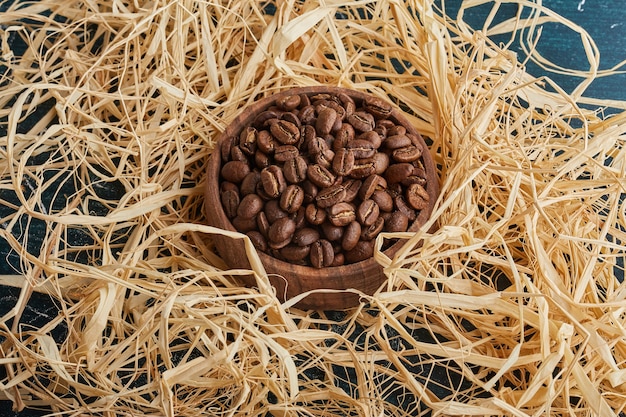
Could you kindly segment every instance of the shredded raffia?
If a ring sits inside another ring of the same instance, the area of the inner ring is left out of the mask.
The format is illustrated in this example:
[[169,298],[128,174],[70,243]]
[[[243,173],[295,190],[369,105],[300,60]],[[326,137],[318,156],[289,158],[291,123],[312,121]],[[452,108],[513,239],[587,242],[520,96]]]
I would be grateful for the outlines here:
[[[475,29],[462,18],[469,7],[488,4],[496,14],[501,2],[466,1],[458,16],[449,17],[428,0],[335,1],[159,0],[150,2],[42,0],[12,4],[0,16],[1,77],[0,100],[0,235],[20,259],[19,276],[2,276],[1,283],[22,287],[17,305],[0,320],[0,398],[12,400],[15,409],[46,407],[57,415],[276,416],[349,416],[493,415],[616,416],[626,411],[626,286],[623,282],[626,233],[626,103],[585,97],[585,90],[596,77],[618,73],[620,67],[600,71],[598,50],[587,32],[535,2],[512,1],[525,11],[505,21]],[[249,240],[246,244],[258,287],[240,288],[232,277],[250,272],[228,269],[213,247],[212,235],[243,236],[207,227],[202,208],[206,164],[218,135],[246,104],[290,87],[320,84],[346,87],[388,98],[403,109],[429,142],[440,174],[442,191],[432,221],[434,231],[382,236],[406,238],[406,244],[394,259],[375,253],[390,279],[374,296],[363,296],[361,306],[342,312],[301,311],[278,301]],[[534,49],[542,24],[550,22],[568,27],[580,37],[590,69],[583,72],[559,67]],[[533,78],[506,44],[498,46],[489,37],[504,34],[521,41],[528,58],[544,68],[581,78],[578,87],[568,94],[548,78]],[[53,294],[59,313],[40,328],[19,322],[33,291]]]

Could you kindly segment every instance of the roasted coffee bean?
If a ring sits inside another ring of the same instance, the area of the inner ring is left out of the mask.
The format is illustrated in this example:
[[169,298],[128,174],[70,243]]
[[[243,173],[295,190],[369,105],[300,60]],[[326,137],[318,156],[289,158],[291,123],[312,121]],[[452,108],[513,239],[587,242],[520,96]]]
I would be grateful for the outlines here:
[[344,200],[346,202],[352,202],[357,196],[361,186],[362,186],[362,182],[360,180],[350,179],[342,184],[346,192]]
[[305,193],[304,201],[302,201],[306,204],[308,204],[314,201],[318,193],[319,189],[315,184],[308,180],[304,180],[301,184],[302,187]]
[[337,112],[333,108],[327,107],[323,107],[318,113],[316,122],[315,127],[318,135],[326,135],[330,133],[337,118]]
[[300,246],[289,244],[284,247],[280,249],[280,253],[285,260],[293,262],[297,262],[303,260],[309,256],[310,250],[310,246]]
[[375,126],[375,120],[373,115],[364,111],[357,111],[348,115],[346,119],[348,123],[352,125],[356,131],[364,132],[373,130]]
[[299,128],[301,127],[301,122],[297,114],[296,114],[292,112],[286,112],[281,115],[280,119],[283,120],[287,121],[294,124],[295,125]]
[[413,173],[413,165],[409,163],[397,163],[389,166],[384,174],[388,184],[399,183],[408,177]]
[[320,235],[318,230],[310,227],[304,227],[304,228],[297,230],[294,234],[292,241],[295,244],[299,246],[308,246],[320,239]]
[[372,131],[365,132],[359,135],[356,139],[360,140],[364,140],[370,142],[373,146],[376,150],[377,149],[381,146],[382,142],[382,138],[376,131],[372,130]]
[[318,164],[314,164],[308,166],[307,173],[307,177],[311,182],[319,187],[324,188],[329,187],[336,181],[336,176],[326,168]]
[[269,223],[272,224],[281,218],[288,217],[288,213],[281,208],[279,200],[271,200],[266,203],[264,209],[265,214]]
[[271,161],[269,156],[258,149],[254,156],[255,164],[255,166],[259,169],[263,169],[271,165]]
[[238,192],[233,190],[227,190],[221,193],[221,200],[222,206],[227,217],[230,219],[234,218],[237,214],[237,210],[240,202],[240,198]]
[[244,177],[239,188],[241,195],[245,196],[246,195],[255,193],[260,179],[260,175],[259,171],[255,170],[249,173]]
[[230,156],[232,148],[237,145],[236,137],[230,136],[225,138],[224,138],[220,145],[220,150],[221,161],[222,165],[229,161],[230,161]]
[[391,105],[386,101],[382,99],[375,97],[368,97],[364,100],[363,107],[375,117],[378,118],[386,118],[391,115],[393,109]]
[[394,204],[397,210],[405,214],[409,220],[411,222],[415,220],[417,216],[414,210],[408,205],[406,201],[402,195],[399,195],[394,198]]
[[305,159],[300,156],[296,156],[296,157],[286,161],[283,167],[283,171],[284,177],[289,183],[300,183],[306,179],[306,173],[308,165]]
[[235,184],[231,182],[227,181],[222,181],[220,184],[220,193],[222,193],[228,191],[235,191],[238,195],[239,193],[239,187]]
[[332,242],[340,242],[343,237],[344,231],[344,227],[340,226],[336,226],[329,222],[324,222],[321,226],[322,233],[325,238]]
[[259,212],[256,218],[258,231],[266,238],[268,237],[269,230],[270,224],[267,218],[265,211],[260,211],[262,212]]
[[412,145],[411,141],[409,137],[405,135],[396,135],[392,136],[389,136],[385,139],[384,144],[385,147],[390,150],[393,150],[406,147]]
[[395,125],[395,124],[388,127],[387,136],[406,135],[407,132],[405,127],[401,125]]
[[277,106],[282,110],[290,112],[294,110],[300,106],[301,100],[301,95],[287,95],[279,98],[276,102]]
[[400,162],[412,162],[418,160],[422,155],[421,149],[413,145],[408,146],[404,147],[393,150],[392,157],[395,161]]
[[285,120],[278,120],[270,125],[270,131],[274,137],[277,141],[283,144],[294,145],[299,141],[300,137],[300,130],[298,126],[293,123],[289,122]]
[[222,178],[227,181],[239,184],[251,170],[248,164],[242,161],[230,161],[222,166],[221,172]]
[[304,145],[307,151],[310,156],[314,156],[325,151],[329,149],[326,140],[322,137],[318,136],[314,136],[306,141]]
[[327,149],[315,155],[314,159],[313,157],[313,162],[317,164],[322,166],[327,169],[330,169],[335,156],[335,154],[331,149]]
[[384,230],[388,232],[403,232],[407,231],[409,223],[409,218],[403,212],[399,211],[395,211],[390,213],[389,217],[385,220]]
[[305,208],[304,206],[300,206],[298,210],[294,213],[293,212],[290,216],[294,221],[296,224],[296,229],[298,230],[302,228],[307,224],[305,214]]
[[335,253],[333,261],[330,266],[330,267],[334,267],[341,266],[345,264],[345,257],[343,253],[341,252],[339,253]]
[[304,197],[304,193],[303,189],[299,185],[292,184],[287,186],[280,198],[280,207],[284,210],[289,213],[294,213],[298,211],[302,204]]
[[249,219],[254,217],[264,208],[264,203],[262,199],[256,194],[248,194],[242,198],[237,210],[237,215],[242,218]]
[[328,211],[328,218],[331,223],[336,226],[345,226],[356,219],[356,212],[354,207],[349,203],[341,202],[330,207]]
[[273,120],[277,120],[281,112],[274,110],[267,110],[258,114],[255,118],[253,123],[257,128],[261,128],[267,126],[269,121]]
[[356,160],[361,159],[371,158],[376,152],[374,144],[366,140],[360,139],[355,139],[347,143],[346,147],[353,152],[354,156]]
[[248,159],[247,155],[243,152],[239,146],[235,146],[231,148],[231,150],[230,157],[231,161],[239,161],[247,163]]
[[281,145],[276,148],[274,153],[274,157],[275,161],[283,163],[300,155],[300,152],[298,148],[292,145]]
[[299,111],[299,117],[301,121],[302,124],[305,124],[310,125],[315,122],[316,118],[316,114],[315,107],[312,105],[308,105],[304,107]]
[[279,144],[273,137],[269,131],[265,130],[261,130],[257,132],[257,148],[264,153],[269,155],[273,154],[274,150]]
[[254,127],[248,126],[250,127],[244,128],[240,134],[239,146],[245,155],[252,156],[256,152],[257,146],[257,131]]
[[272,223],[269,229],[268,236],[270,242],[278,243],[283,242],[288,239],[290,242],[296,229],[296,224],[294,220],[288,217],[283,217]]
[[347,149],[341,148],[335,154],[334,158],[332,162],[332,168],[335,173],[339,176],[345,176],[349,174],[353,167],[355,162],[354,154],[351,150]]
[[334,259],[334,253],[332,245],[329,241],[324,239],[320,239],[312,244],[310,247],[310,261],[312,266],[316,268],[329,267],[332,263]]
[[279,197],[286,187],[286,184],[282,170],[278,166],[272,165],[262,170],[260,176],[261,183],[263,188],[267,195],[273,198]]
[[305,217],[308,222],[312,225],[320,225],[324,223],[327,217],[326,210],[319,208],[316,204],[311,203],[306,206],[305,211]]
[[373,195],[375,191],[387,188],[387,183],[385,179],[377,174],[373,174],[366,178],[363,182],[358,195],[361,200],[367,200]]
[[361,236],[361,240],[368,241],[373,239],[381,233],[384,227],[385,222],[383,217],[378,217],[376,221],[372,224],[362,229]]
[[336,204],[344,201],[346,196],[346,190],[342,184],[335,184],[331,186],[323,189],[318,193],[318,194],[315,200],[318,207],[321,208],[325,208],[330,207]]
[[381,152],[377,152],[372,158],[372,162],[374,167],[374,173],[379,175],[383,175],[389,166],[390,164],[390,160],[389,156],[385,153]]
[[341,127],[337,131],[334,135],[333,149],[336,153],[340,149],[346,147],[347,143],[354,139],[355,139],[355,131],[353,126],[348,123],[342,123]]
[[246,233],[246,234],[250,239],[254,247],[259,251],[263,252],[267,252],[268,249],[267,240],[259,231],[253,230]]
[[247,218],[236,216],[230,221],[235,228],[235,229],[243,233],[246,233],[251,231],[256,230],[257,225],[256,224],[256,218]]
[[374,192],[371,197],[372,200],[375,201],[381,211],[387,212],[391,212],[393,209],[393,199],[390,195],[386,190],[379,189]]
[[310,105],[311,103],[309,96],[306,94],[302,93],[301,95],[300,93],[301,100],[300,107],[304,107]]
[[376,222],[379,216],[379,207],[372,199],[368,199],[361,202],[356,212],[356,216],[358,220],[361,224],[365,226],[369,226]]
[[405,194],[406,200],[413,209],[420,210],[427,208],[429,200],[429,195],[426,189],[422,185],[418,184],[411,184],[407,189]]
[[346,117],[350,114],[354,112],[356,109],[356,105],[353,99],[348,95],[344,93],[338,93],[337,98],[346,112]]
[[362,230],[361,224],[357,221],[353,221],[346,226],[344,232],[341,244],[343,250],[348,251],[353,249],[357,244],[360,238]]
[[273,252],[278,259],[284,260],[279,250],[283,248],[291,243],[291,238],[284,239],[286,240],[276,242],[272,241],[268,241],[268,247],[273,250],[276,252]]
[[345,253],[345,258],[347,263],[355,263],[363,261],[369,259],[373,257],[374,249],[374,241],[366,241],[360,240],[355,247],[351,250]]
[[354,166],[349,175],[349,177],[356,179],[363,179],[375,173],[377,171],[375,170],[374,157],[369,159],[363,159],[355,160]]

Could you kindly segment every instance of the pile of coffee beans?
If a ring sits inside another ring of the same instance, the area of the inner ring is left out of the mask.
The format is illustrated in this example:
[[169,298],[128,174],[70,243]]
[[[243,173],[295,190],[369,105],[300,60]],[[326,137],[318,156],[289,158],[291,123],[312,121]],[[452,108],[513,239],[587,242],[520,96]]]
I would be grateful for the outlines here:
[[391,119],[392,107],[387,101],[372,97],[357,101],[345,93],[333,94],[308,94],[282,95],[272,107],[258,114],[249,126],[245,126],[239,135],[226,138],[220,145],[221,166],[220,193],[223,209],[235,228],[248,235],[257,249],[274,257],[291,263],[321,268],[359,262],[373,256],[375,238],[381,231],[404,232],[428,204],[427,181],[422,159],[423,142]]

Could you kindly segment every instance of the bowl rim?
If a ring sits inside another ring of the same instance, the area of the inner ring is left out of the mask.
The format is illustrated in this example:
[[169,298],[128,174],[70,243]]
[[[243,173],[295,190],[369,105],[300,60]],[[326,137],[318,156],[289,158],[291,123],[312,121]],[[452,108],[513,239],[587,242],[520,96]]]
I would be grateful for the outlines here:
[[[309,95],[345,93],[354,99],[361,101],[368,97],[377,97],[372,94],[342,87],[322,86],[291,87],[269,96],[264,97],[241,109],[235,118],[231,120],[223,132],[218,135],[214,148],[210,155],[207,170],[207,187],[214,187],[219,190],[220,183],[219,178],[222,165],[220,149],[223,141],[227,138],[238,134],[247,126],[251,124],[258,113],[274,105],[279,98],[294,94],[305,94]],[[408,132],[417,136],[424,150],[422,159],[428,182],[426,188],[430,198],[426,209],[422,209],[415,220],[410,225],[406,232],[418,232],[431,217],[440,191],[439,178],[430,150],[422,136],[409,121],[402,110],[389,100],[385,99],[392,107],[392,113],[386,118],[393,120],[406,128]],[[261,251],[256,251],[265,268],[272,263],[275,270],[290,270],[295,272],[300,279],[324,272],[335,274],[348,274],[355,268],[363,267],[370,268],[377,263],[374,256],[358,262],[322,268],[318,269],[312,266],[294,264],[281,260]],[[215,207],[223,220],[227,230],[242,233],[235,228],[225,213],[221,201],[218,201]],[[403,240],[399,240],[381,252],[392,259],[403,244]],[[289,276],[283,277],[289,281]]]

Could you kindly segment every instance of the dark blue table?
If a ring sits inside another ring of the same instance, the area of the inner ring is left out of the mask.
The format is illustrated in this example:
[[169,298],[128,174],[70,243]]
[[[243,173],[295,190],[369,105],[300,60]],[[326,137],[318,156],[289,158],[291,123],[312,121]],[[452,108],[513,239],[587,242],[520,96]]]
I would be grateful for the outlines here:
[[[553,0],[542,3],[586,30],[595,41],[600,52],[600,70],[611,69],[626,60],[626,8],[621,1],[575,0]],[[588,68],[579,38],[576,34],[560,25],[546,25],[543,29],[541,40],[538,45],[538,51],[556,64],[569,68],[584,70]],[[607,77],[599,78],[592,83],[586,92],[586,96],[603,99],[626,100],[626,73]],[[55,307],[46,296],[35,294],[22,319],[35,325],[45,322],[45,318],[55,314]],[[527,65],[527,71],[536,76],[548,76],[560,85],[565,91],[570,92],[579,84],[580,80],[555,73],[547,72],[534,63],[530,61]],[[482,28],[486,17],[491,11],[491,3],[467,10],[463,19],[476,29]],[[0,274],[12,274],[17,265],[15,255],[10,252],[6,242],[0,240]],[[17,299],[20,290],[0,286],[0,315],[6,313]],[[19,414],[12,412],[10,402],[0,402],[0,417],[9,416],[19,416],[23,417],[44,415],[44,413],[30,410]],[[517,11],[517,6],[504,4],[494,19],[494,24],[515,15]],[[455,17],[461,0],[447,0],[444,6],[449,15]],[[513,43],[511,49],[523,56],[523,50]],[[507,42],[509,37],[501,36],[493,39],[498,42]],[[37,242],[37,236],[33,236],[30,242]],[[626,65],[620,69],[626,72]],[[36,244],[31,250],[37,251]]]

